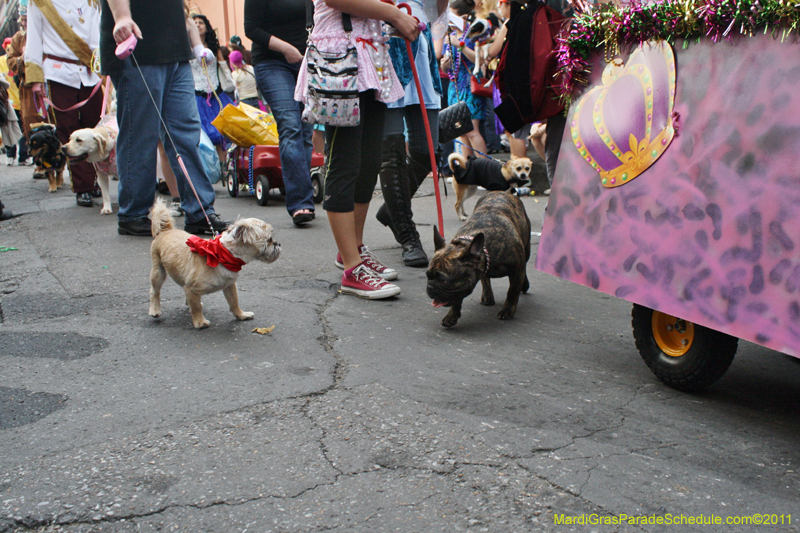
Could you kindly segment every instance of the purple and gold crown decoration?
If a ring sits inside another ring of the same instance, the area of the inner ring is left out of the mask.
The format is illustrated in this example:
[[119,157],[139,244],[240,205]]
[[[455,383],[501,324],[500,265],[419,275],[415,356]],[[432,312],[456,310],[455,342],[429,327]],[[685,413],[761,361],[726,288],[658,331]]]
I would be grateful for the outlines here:
[[571,137],[580,154],[599,174],[603,187],[612,188],[630,182],[653,164],[665,151],[674,137],[673,110],[676,82],[675,62],[672,47],[665,41],[652,41],[640,45],[630,56],[626,65],[618,58],[606,66],[602,76],[603,85],[596,87],[583,96],[575,106],[571,127]]

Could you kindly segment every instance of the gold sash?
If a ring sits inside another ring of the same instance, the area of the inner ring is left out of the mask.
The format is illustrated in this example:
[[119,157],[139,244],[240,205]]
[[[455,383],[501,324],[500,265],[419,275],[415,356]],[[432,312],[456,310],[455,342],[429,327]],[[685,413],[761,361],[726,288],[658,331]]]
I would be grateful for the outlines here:
[[[64,20],[55,8],[50,0],[33,0],[33,3],[40,9],[42,13],[68,47],[76,56],[83,65],[91,68],[92,60],[92,51],[86,42],[78,36]],[[92,3],[91,0],[89,3],[91,8]]]

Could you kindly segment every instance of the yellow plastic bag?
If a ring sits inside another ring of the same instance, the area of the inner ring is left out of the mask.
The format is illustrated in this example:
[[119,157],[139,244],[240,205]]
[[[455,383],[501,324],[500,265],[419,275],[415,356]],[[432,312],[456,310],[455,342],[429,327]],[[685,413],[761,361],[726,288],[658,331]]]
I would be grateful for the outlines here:
[[241,102],[238,106],[226,105],[222,111],[212,122],[219,132],[229,140],[241,147],[248,147],[256,145],[278,145],[278,137],[277,126],[272,115]]

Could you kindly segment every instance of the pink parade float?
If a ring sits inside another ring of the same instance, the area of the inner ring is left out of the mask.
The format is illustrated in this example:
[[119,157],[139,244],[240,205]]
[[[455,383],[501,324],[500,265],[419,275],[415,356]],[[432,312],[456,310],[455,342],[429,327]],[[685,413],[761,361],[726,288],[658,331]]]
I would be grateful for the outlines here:
[[704,1],[625,6],[576,17],[558,47],[562,87],[571,104],[536,261],[537,269],[633,302],[633,332],[639,352],[652,371],[666,384],[682,390],[701,390],[720,378],[731,364],[740,338],[800,358],[800,90],[800,49],[797,45],[799,12],[793,3],[741,1],[735,2]]

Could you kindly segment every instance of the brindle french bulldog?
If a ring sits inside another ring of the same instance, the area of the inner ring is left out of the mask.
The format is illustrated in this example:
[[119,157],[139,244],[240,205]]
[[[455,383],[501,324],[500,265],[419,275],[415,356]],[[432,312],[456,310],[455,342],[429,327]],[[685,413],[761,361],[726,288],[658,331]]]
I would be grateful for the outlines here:
[[517,196],[508,192],[489,192],[478,201],[472,214],[448,245],[434,226],[434,237],[435,251],[427,271],[427,295],[433,299],[432,305],[436,307],[449,306],[450,310],[441,322],[444,327],[453,327],[460,318],[463,299],[472,293],[479,280],[482,284],[481,305],[494,305],[495,301],[489,278],[508,277],[510,284],[505,303],[498,316],[502,321],[513,318],[521,292],[528,292],[529,283],[526,273],[526,264],[530,257],[530,223],[523,204]]

